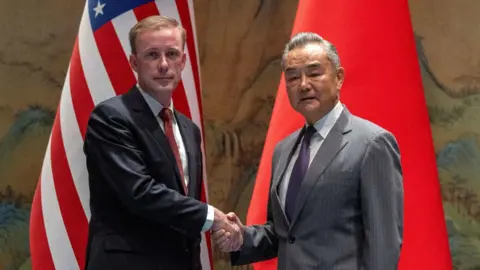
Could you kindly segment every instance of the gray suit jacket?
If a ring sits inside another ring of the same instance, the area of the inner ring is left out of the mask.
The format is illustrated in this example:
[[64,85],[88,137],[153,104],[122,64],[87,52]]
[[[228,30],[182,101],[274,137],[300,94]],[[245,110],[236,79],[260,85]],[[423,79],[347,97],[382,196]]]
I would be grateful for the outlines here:
[[278,269],[287,270],[307,270],[312,269],[331,270],[385,270],[396,269],[402,244],[403,224],[403,198],[402,175],[398,145],[393,135],[380,127],[368,121],[352,115],[345,108],[317,153],[302,184],[296,205],[296,210],[290,223],[280,202],[278,189],[291,156],[300,140],[304,129],[298,130],[277,144],[273,154],[271,187],[269,197],[267,224],[250,226],[245,229],[244,244],[241,250],[231,254],[232,264],[236,265],[250,263],[278,257]]

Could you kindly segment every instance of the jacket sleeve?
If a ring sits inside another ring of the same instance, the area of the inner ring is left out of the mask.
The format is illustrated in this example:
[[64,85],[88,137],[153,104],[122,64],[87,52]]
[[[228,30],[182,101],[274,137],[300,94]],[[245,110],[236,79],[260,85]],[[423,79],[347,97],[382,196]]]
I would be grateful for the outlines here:
[[207,205],[190,197],[184,196],[178,192],[168,188],[160,182],[152,178],[146,166],[145,158],[131,130],[134,126],[122,116],[116,109],[106,105],[100,105],[95,108],[90,117],[85,138],[84,149],[86,156],[88,171],[93,171],[100,176],[117,195],[122,204],[131,212],[182,232],[190,236],[196,237],[200,233],[207,214]]
[[275,166],[278,160],[279,145],[277,145],[274,151],[272,162],[272,170],[271,172],[269,193],[267,208],[267,219],[265,224],[261,225],[257,225],[247,226],[244,231],[244,243],[241,249],[237,252],[231,253],[231,265],[242,265],[271,259],[277,257],[278,253],[278,237],[274,230],[273,217],[271,206],[271,193],[273,174]]
[[361,172],[361,203],[365,234],[365,241],[363,249],[363,269],[375,270],[390,269],[397,269],[402,244],[403,228],[403,196],[402,173],[399,149],[396,141],[393,135],[387,132],[380,132],[371,140],[367,149],[362,163]]

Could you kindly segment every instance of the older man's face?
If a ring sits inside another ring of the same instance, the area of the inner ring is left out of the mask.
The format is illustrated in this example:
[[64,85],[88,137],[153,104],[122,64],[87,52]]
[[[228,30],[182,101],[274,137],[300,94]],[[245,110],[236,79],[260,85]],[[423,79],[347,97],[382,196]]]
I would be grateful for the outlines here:
[[289,99],[292,107],[304,116],[307,121],[312,124],[319,120],[334,107],[339,97],[339,91],[342,85],[344,76],[344,71],[342,67],[336,70],[333,64],[328,58],[324,46],[320,44],[312,43],[305,46],[297,48],[289,52],[285,59],[284,67],[286,86]]

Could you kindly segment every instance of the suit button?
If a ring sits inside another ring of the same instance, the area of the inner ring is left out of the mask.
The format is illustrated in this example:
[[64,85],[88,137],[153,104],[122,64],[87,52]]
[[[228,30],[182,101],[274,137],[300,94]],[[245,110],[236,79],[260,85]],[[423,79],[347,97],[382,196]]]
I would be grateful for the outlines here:
[[295,237],[289,237],[288,239],[288,243],[291,244],[293,244],[295,241]]

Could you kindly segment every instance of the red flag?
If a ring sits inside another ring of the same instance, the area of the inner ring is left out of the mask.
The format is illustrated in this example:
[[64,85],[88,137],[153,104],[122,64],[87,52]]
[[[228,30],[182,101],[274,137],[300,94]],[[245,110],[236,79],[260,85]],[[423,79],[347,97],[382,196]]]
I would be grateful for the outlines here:
[[[30,246],[32,266],[34,270],[73,269],[84,269],[88,227],[90,216],[88,178],[84,155],[82,149],[88,118],[94,106],[106,99],[126,92],[137,82],[128,60],[130,52],[128,33],[135,23],[150,15],[166,15],[177,19],[187,31],[187,40],[186,49],[187,59],[181,82],[174,93],[173,102],[175,107],[203,129],[199,66],[195,30],[193,0],[126,0],[122,1],[106,0],[87,0],[67,73],[65,82],[34,198],[32,206],[30,226]],[[201,257],[203,269],[213,269],[209,235],[202,234]],[[207,201],[207,184],[203,181],[202,200]]]
[[[424,95],[407,0],[375,0],[353,1],[300,0],[292,34],[305,31],[314,32],[329,40],[337,47],[345,73],[345,80],[341,93],[341,100],[352,113],[372,121],[392,132],[396,136],[400,148],[404,178],[405,205],[404,210],[404,239],[400,262],[400,270],[421,270],[425,269],[450,270],[452,266],[447,236],[428,113]],[[304,124],[303,118],[290,107],[286,93],[284,81],[282,76],[276,99],[254,190],[247,217],[247,224],[263,224],[266,219],[266,208],[270,181],[272,152],[276,143]],[[276,260],[254,264],[255,270],[276,269]]]

